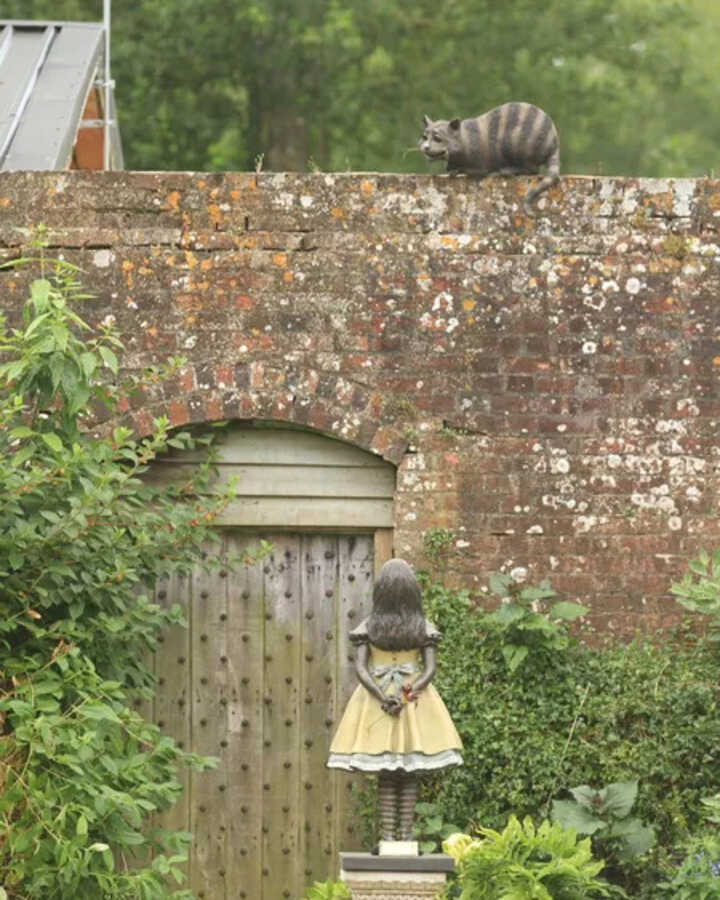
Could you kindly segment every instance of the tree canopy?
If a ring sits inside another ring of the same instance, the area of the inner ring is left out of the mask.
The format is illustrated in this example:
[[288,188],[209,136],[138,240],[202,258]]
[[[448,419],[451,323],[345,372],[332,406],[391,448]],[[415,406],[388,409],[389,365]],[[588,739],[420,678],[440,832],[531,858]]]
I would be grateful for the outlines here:
[[[434,118],[469,117],[512,99],[533,102],[550,112],[561,132],[562,172],[668,176],[709,175],[717,164],[720,122],[715,114],[719,86],[714,72],[720,10],[714,0],[531,0],[448,0],[440,6],[429,0],[259,0],[228,4],[220,0],[139,0],[113,9],[112,58],[127,168],[219,170],[253,169],[261,158],[265,170],[305,170],[434,171],[415,149],[424,112]],[[6,0],[5,15],[16,18],[97,19],[102,16],[100,0]]]

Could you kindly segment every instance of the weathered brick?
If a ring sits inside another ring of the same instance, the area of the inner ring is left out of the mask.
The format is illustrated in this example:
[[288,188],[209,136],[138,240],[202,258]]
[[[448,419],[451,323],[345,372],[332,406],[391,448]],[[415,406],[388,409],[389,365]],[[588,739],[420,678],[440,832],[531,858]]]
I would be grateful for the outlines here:
[[[346,438],[399,464],[395,548],[422,566],[423,534],[432,527],[452,529],[453,548],[440,571],[449,582],[479,588],[493,569],[526,568],[529,580],[550,576],[558,590],[591,606],[590,625],[618,634],[662,627],[678,617],[668,590],[696,549],[720,543],[717,431],[720,420],[720,255],[720,181],[566,178],[543,198],[543,215],[531,222],[519,210],[525,179],[460,179],[370,174],[6,173],[0,177],[0,258],[19,255],[35,223],[49,226],[53,252],[81,266],[87,287],[98,297],[84,311],[91,323],[112,314],[124,336],[123,372],[132,373],[181,353],[188,365],[165,386],[150,386],[128,397],[121,410],[139,433],[149,432],[153,416],[166,414],[174,425],[225,418],[275,418]],[[3,310],[15,324],[30,272],[0,273]]]

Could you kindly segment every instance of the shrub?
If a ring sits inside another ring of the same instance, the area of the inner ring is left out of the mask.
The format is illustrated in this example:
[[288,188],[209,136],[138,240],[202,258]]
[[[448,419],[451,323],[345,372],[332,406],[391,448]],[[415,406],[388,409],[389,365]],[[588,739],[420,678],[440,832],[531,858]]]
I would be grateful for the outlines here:
[[568,647],[571,640],[565,624],[586,614],[587,608],[579,604],[567,601],[560,601],[548,606],[548,602],[557,596],[546,580],[538,586],[523,586],[508,575],[496,573],[490,577],[490,589],[502,601],[497,609],[481,617],[480,625],[486,632],[489,646],[495,646],[501,654],[509,670],[513,672],[524,663],[529,654],[539,657],[549,658]]
[[554,800],[552,806],[552,820],[558,822],[564,827],[574,828],[577,833],[592,836],[593,849],[616,862],[627,861],[643,855],[655,841],[654,829],[630,814],[638,794],[638,779],[632,781],[613,783],[599,789],[594,789],[587,785],[582,785],[569,789],[573,800]]
[[711,555],[704,550],[688,563],[688,568],[681,581],[672,585],[671,590],[679,604],[694,613],[707,617],[709,638],[715,643],[720,642],[720,548]]
[[571,641],[553,653],[530,653],[514,672],[510,672],[495,637],[489,638],[467,590],[450,590],[423,578],[425,611],[443,633],[435,682],[464,741],[464,766],[426,778],[423,797],[437,803],[444,819],[463,825],[474,819],[489,828],[502,828],[510,814],[547,818],[552,802],[568,784],[603,784],[641,779],[642,789],[633,814],[656,829],[659,841],[644,864],[624,863],[612,876],[636,897],[657,882],[660,864],[701,821],[700,797],[720,788],[720,722],[716,713],[720,681],[720,662],[711,645],[682,629],[657,646],[639,639],[623,646],[588,647]]
[[691,838],[685,844],[686,854],[670,881],[659,882],[656,895],[677,900],[718,900],[720,896],[720,838],[716,835],[707,835]]
[[[102,438],[89,432],[90,408],[100,406],[115,415],[122,390],[133,390],[133,383],[118,384],[120,344],[109,322],[93,330],[72,308],[84,296],[74,266],[46,260],[20,262],[39,266],[41,275],[32,282],[19,329],[10,330],[0,318],[0,645],[0,863],[4,889],[10,897],[83,900],[168,897],[180,877],[177,867],[190,836],[149,827],[148,816],[173,804],[181,788],[175,775],[179,764],[205,768],[210,762],[183,751],[129,707],[129,695],[149,697],[154,679],[142,660],[154,649],[159,630],[181,619],[177,609],[161,609],[148,598],[156,579],[172,572],[189,573],[199,561],[204,544],[213,537],[210,525],[227,497],[207,495],[211,458],[184,486],[154,488],[140,478],[153,458],[168,447],[191,447],[199,442],[186,433],[171,435],[166,420],[155,420],[151,436],[137,440],[127,428],[117,427]],[[175,361],[164,371],[144,373],[145,381],[156,380],[181,363]],[[132,868],[133,857],[151,861]]]
[[685,839],[678,848],[678,861],[666,862],[664,874],[668,880],[658,883],[656,894],[676,900],[717,900],[720,896],[720,805],[720,794],[702,799],[701,803],[704,808],[701,812],[705,820],[699,831]]
[[511,897],[526,900],[581,900],[624,895],[622,891],[608,884],[598,877],[604,862],[593,859],[589,839],[578,840],[575,831],[544,821],[536,828],[529,816],[521,822],[512,815],[505,828],[500,832],[487,828],[477,828],[478,839],[462,834],[452,836],[443,843],[443,850],[455,859],[460,900],[506,900]]
[[420,852],[426,854],[438,851],[443,840],[459,830],[457,826],[443,820],[442,810],[437,803],[429,802],[418,802],[416,805],[413,829],[413,839],[418,840]]

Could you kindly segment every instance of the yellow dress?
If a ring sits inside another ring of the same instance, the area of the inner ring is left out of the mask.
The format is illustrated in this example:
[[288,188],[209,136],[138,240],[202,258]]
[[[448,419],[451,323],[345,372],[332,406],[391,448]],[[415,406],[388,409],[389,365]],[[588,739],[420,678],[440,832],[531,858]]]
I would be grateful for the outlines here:
[[[361,685],[356,688],[347,705],[331,744],[327,767],[355,771],[402,770],[412,772],[437,769],[462,764],[462,743],[445,705],[434,686],[430,684],[421,691],[416,700],[405,701],[399,715],[393,716],[383,711],[380,700]],[[422,653],[420,649],[390,651],[378,648],[363,639],[358,628],[352,637],[355,644],[367,642],[370,650],[367,670],[386,695],[397,695],[419,677],[423,669]],[[439,635],[433,628],[429,643],[435,643]]]

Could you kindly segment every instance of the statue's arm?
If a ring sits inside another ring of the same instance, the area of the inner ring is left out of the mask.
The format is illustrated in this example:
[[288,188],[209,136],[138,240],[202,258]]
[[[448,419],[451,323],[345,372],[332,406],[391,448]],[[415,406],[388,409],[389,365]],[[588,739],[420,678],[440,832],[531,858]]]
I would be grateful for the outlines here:
[[368,669],[369,649],[367,643],[357,644],[355,655],[355,668],[358,680],[368,691],[382,703],[386,700],[385,695],[373,679]]
[[420,676],[412,685],[412,689],[414,693],[418,693],[428,685],[432,680],[436,671],[436,654],[435,647],[430,644],[422,648],[423,670]]

